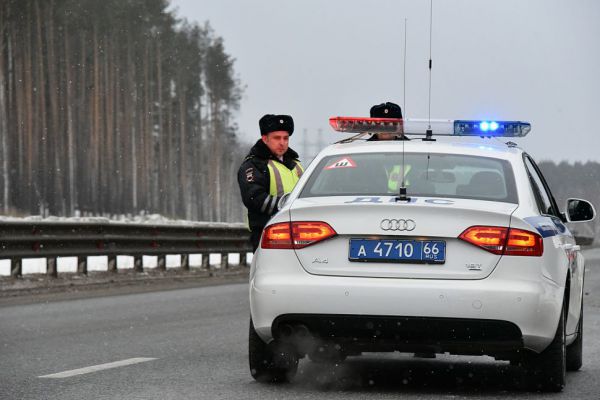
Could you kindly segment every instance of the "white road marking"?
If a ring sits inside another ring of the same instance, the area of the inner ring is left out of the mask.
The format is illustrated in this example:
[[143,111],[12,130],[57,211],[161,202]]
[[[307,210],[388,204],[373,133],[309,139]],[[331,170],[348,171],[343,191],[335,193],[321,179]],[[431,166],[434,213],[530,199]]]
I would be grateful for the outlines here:
[[108,363],[91,366],[77,369],[60,372],[58,373],[40,376],[37,378],[65,378],[85,374],[103,370],[121,367],[135,364],[149,361],[156,360],[156,358],[132,358]]

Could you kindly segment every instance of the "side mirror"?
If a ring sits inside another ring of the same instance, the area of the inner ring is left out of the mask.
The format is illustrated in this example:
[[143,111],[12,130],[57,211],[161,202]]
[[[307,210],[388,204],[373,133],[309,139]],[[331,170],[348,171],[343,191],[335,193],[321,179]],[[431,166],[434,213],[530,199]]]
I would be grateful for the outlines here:
[[594,219],[596,214],[595,210],[593,206],[590,202],[581,199],[569,198],[566,203],[566,216],[567,222],[585,222],[590,221]]

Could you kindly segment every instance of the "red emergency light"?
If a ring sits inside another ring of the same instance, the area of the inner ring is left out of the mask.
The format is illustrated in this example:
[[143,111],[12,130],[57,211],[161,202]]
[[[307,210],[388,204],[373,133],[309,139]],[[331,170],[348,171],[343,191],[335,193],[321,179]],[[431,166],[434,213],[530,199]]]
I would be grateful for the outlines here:
[[350,133],[392,133],[403,134],[403,120],[396,118],[378,118],[356,117],[332,117],[328,120],[331,126],[335,131]]

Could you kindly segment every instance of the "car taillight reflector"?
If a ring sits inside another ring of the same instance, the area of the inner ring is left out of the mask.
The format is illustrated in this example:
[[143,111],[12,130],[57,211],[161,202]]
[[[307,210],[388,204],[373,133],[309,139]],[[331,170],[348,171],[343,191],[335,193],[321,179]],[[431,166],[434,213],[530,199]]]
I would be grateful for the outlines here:
[[336,235],[335,230],[325,222],[311,221],[300,221],[302,222],[279,223],[268,226],[264,230],[261,244],[261,248],[274,249],[298,249],[303,248]]
[[459,238],[494,254],[501,255],[534,256],[541,256],[543,252],[543,241],[540,235],[524,230],[512,228],[484,226],[472,226],[459,235]]

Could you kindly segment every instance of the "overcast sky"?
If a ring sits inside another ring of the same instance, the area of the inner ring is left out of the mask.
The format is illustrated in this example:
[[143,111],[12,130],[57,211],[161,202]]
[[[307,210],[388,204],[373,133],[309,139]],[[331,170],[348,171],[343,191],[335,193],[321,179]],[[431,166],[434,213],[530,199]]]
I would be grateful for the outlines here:
[[[226,50],[235,60],[235,69],[245,89],[237,119],[242,137],[251,142],[258,138],[258,120],[264,113],[283,113],[293,115],[298,133],[305,129],[313,135],[322,127],[325,139],[331,142],[341,137],[328,127],[328,118],[335,115],[366,116],[371,105],[386,101],[403,102],[403,69],[404,19],[408,19],[405,117],[427,118],[430,1],[424,0],[210,0],[171,0],[177,16],[201,23],[208,20],[216,34],[224,38]],[[525,120],[532,122],[532,131],[527,138],[515,140],[539,160],[600,161],[600,0],[433,0],[433,54],[431,118]],[[292,147],[299,146],[300,134],[292,137]]]

